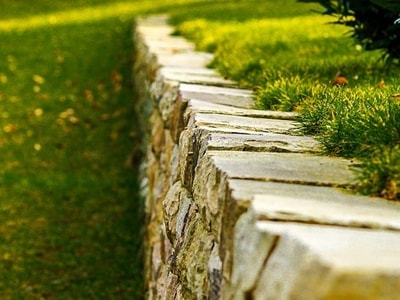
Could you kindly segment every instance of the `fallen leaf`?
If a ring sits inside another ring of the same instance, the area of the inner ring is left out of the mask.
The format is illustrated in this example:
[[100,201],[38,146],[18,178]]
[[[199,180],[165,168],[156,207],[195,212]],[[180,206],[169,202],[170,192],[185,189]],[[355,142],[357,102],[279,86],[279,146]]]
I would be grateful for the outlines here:
[[12,124],[8,124],[9,125],[5,125],[3,128],[4,132],[9,133],[16,131],[17,127],[16,126]]
[[3,85],[4,84],[8,82],[8,78],[7,77],[4,73],[0,73],[0,81]]
[[43,109],[42,108],[38,108],[34,110],[34,115],[37,117],[39,117],[43,115]]
[[72,108],[68,108],[68,109],[60,113],[59,116],[60,118],[65,119],[73,115],[74,115],[74,110]]
[[117,140],[117,139],[119,135],[118,131],[115,131],[115,130],[111,132],[109,136],[109,138],[113,141]]
[[71,115],[68,119],[70,123],[75,125],[79,124],[79,119],[76,117],[72,116]]
[[379,81],[376,85],[378,88],[383,88],[385,84],[385,83],[383,79]]
[[118,84],[122,82],[122,75],[118,72],[114,70],[110,73],[110,77],[112,81],[114,84]]
[[89,102],[93,101],[94,98],[93,93],[91,90],[87,89],[86,88],[83,92],[84,98],[88,100]]
[[40,86],[36,85],[33,87],[34,94],[35,93],[39,93],[40,91]]
[[57,125],[62,126],[66,123],[65,122],[63,119],[57,119],[56,122]]
[[42,76],[36,74],[34,75],[33,76],[33,81],[38,84],[42,84],[46,81],[45,80]]
[[108,114],[103,114],[100,119],[102,120],[100,121],[105,121],[109,120],[111,116]]

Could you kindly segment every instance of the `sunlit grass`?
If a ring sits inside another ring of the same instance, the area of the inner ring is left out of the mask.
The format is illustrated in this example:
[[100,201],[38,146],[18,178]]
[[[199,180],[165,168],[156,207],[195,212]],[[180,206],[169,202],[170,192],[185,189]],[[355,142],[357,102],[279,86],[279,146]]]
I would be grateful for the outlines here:
[[[396,164],[398,159],[397,150],[400,143],[399,106],[398,96],[392,97],[400,92],[398,81],[399,67],[386,65],[380,60],[381,53],[364,51],[361,46],[354,43],[347,32],[347,28],[332,24],[333,18],[309,12],[304,14],[304,5],[292,0],[266,1],[270,7],[276,7],[270,15],[266,9],[265,15],[252,18],[250,13],[244,8],[237,10],[237,18],[218,18],[213,11],[208,14],[216,19],[207,18],[204,11],[200,18],[186,16],[185,22],[178,25],[178,32],[194,40],[200,50],[215,52],[215,57],[212,66],[218,69],[223,75],[238,81],[241,86],[256,90],[256,107],[262,109],[294,110],[300,112],[306,132],[316,134],[325,148],[325,153],[363,159],[365,168],[359,170],[361,191],[394,199],[400,197],[400,185],[398,168],[382,167],[379,172],[370,171],[379,169],[380,161],[387,166]],[[348,80],[347,86],[343,88],[332,86],[331,82],[338,71],[344,73]],[[390,185],[392,191],[388,194],[386,185]],[[293,13],[297,9],[299,14]],[[280,11],[280,15],[274,12]]]
[[20,18],[13,18],[0,21],[0,31],[8,31],[34,29],[39,27],[48,26],[74,24],[89,23],[109,18],[116,18],[114,17],[123,18],[130,17],[135,14],[143,13],[155,7],[154,3],[151,1],[142,1],[138,3],[134,1],[118,2],[80,8],[70,9],[63,11],[57,11],[50,13],[33,15],[28,17]]
[[[143,297],[143,273],[141,257],[141,206],[138,194],[137,173],[125,164],[137,140],[134,120],[131,69],[133,16],[112,14],[108,11],[101,13],[100,6],[21,18],[17,17],[2,21],[0,55],[0,204],[0,299],[139,299]],[[78,11],[85,13],[78,17]],[[96,16],[91,21],[89,15]]]
[[[84,5],[82,2],[79,7],[74,8],[74,4],[68,4],[56,3],[46,5],[55,7],[54,11],[48,11],[45,13],[40,12],[40,5],[38,5],[37,12],[28,16],[18,17],[11,17],[0,19],[0,31],[9,31],[34,29],[39,27],[48,26],[74,24],[79,24],[89,22],[93,22],[109,18],[130,18],[135,15],[140,15],[152,13],[163,13],[177,9],[181,6],[185,6],[198,3],[209,3],[211,0],[178,0],[173,2],[166,0],[158,0],[157,2],[150,0],[114,1],[105,0],[103,4],[101,1],[87,1],[90,2],[96,2],[96,5]],[[17,1],[17,6],[13,11],[22,11],[26,10],[24,2],[19,6]],[[62,7],[64,10],[57,10],[57,7]]]

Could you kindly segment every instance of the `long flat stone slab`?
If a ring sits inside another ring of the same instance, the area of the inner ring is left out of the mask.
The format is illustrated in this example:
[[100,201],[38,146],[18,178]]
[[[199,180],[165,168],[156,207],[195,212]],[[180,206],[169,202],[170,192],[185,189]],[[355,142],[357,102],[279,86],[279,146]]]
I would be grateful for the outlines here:
[[[152,53],[163,54],[175,54],[189,52],[195,52],[194,45],[181,37],[161,36],[158,30],[142,28],[141,34],[148,36],[146,40],[146,46],[150,49]],[[171,42],[175,46],[171,47]]]
[[160,69],[160,73],[168,80],[172,80],[177,81],[183,83],[187,83],[209,85],[226,87],[230,87],[237,86],[235,82],[222,78],[214,71],[210,69],[198,68],[176,67],[164,67]]
[[178,52],[170,54],[161,53],[157,55],[158,61],[162,66],[179,67],[194,67],[199,68],[204,67],[210,63],[213,57],[211,54],[203,52]]
[[320,152],[320,147],[317,141],[311,137],[303,136],[298,136],[274,133],[245,134],[212,132],[209,135],[207,139],[207,148],[211,150],[248,151],[253,152],[274,152],[311,153],[316,153]]
[[243,116],[238,116],[213,113],[197,113],[192,115],[192,122],[199,127],[212,127],[221,129],[225,128],[235,132],[242,130],[257,132],[275,133],[299,135],[299,124],[294,121],[283,120],[277,119],[255,118]]
[[259,110],[237,107],[232,105],[232,99],[228,98],[226,103],[221,104],[203,100],[190,99],[188,106],[192,113],[200,112],[205,113],[212,113],[227,114],[239,116],[247,116],[255,118],[282,119],[283,120],[295,120],[298,118],[298,114],[291,112],[285,112],[266,110]]
[[308,154],[244,152],[238,151],[209,151],[208,154],[211,158],[216,166],[231,178],[240,179],[250,179],[254,180],[304,184],[319,186],[351,186],[355,181],[354,175],[349,169],[354,163],[349,160]]
[[[237,289],[235,299],[245,299],[245,295],[250,295],[255,299],[387,299],[393,299],[400,287],[400,266],[399,261],[400,233],[396,232],[300,224],[262,221],[255,222],[246,220],[246,216],[241,218],[241,228],[237,227],[235,238],[235,249],[233,267],[233,281]],[[255,234],[249,235],[249,230]]]
[[180,86],[180,93],[184,99],[191,99],[204,100],[212,103],[228,105],[230,106],[244,108],[251,108],[254,106],[254,102],[253,97],[251,91],[242,89],[234,88],[212,86],[208,86],[193,84],[182,83]]
[[323,194],[317,194],[315,193],[301,196],[295,194],[291,195],[277,195],[265,194],[255,195],[252,202],[253,209],[256,214],[258,219],[279,221],[286,222],[297,222],[313,224],[321,224],[339,226],[380,229],[400,230],[400,206],[396,204],[390,203],[377,198],[372,199],[363,197],[352,196],[342,193],[342,195],[337,194],[333,197],[327,197]]

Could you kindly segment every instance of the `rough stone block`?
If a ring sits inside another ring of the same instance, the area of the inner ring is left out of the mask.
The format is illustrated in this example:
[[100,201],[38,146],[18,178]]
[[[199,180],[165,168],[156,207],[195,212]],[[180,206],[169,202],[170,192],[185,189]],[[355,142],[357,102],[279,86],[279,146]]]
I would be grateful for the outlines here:
[[160,74],[169,80],[177,81],[181,83],[186,83],[197,84],[218,86],[227,87],[231,87],[236,85],[236,83],[232,81],[225,79],[221,78],[214,70],[202,68],[174,67],[164,67],[160,69]]
[[181,185],[179,181],[170,188],[166,196],[163,201],[163,213],[164,217],[163,220],[165,224],[166,230],[167,235],[171,243],[175,243],[177,239],[177,234],[182,235],[182,228],[184,228],[184,221],[187,215],[190,206],[192,201],[190,193],[185,189]]
[[184,299],[207,299],[209,295],[209,290],[208,265],[214,242],[212,237],[209,233],[206,226],[198,213],[195,205],[192,205],[184,228],[180,247],[176,248],[175,252],[171,258],[171,264],[175,266],[176,274],[178,274],[183,287]]
[[207,148],[210,150],[238,151],[261,152],[281,152],[304,153],[320,153],[320,144],[314,139],[307,136],[296,136],[283,134],[271,133],[247,134],[223,133],[216,132],[214,133],[210,133],[207,142]]
[[274,119],[256,118],[241,116],[236,116],[212,113],[197,113],[192,115],[192,120],[188,122],[196,123],[196,126],[211,130],[217,128],[220,132],[243,133],[262,133],[262,132],[299,135],[299,125],[297,122],[293,121]]
[[314,189],[308,193],[300,195],[296,192],[291,195],[286,192],[279,195],[263,194],[259,195],[255,195],[252,205],[259,219],[271,220],[284,222],[291,221],[305,223],[364,228],[379,229],[400,230],[400,206],[391,202],[376,198],[370,198],[342,193],[325,193],[327,189]]
[[207,66],[212,61],[213,55],[209,53],[201,52],[180,52],[171,54],[160,53],[157,55],[158,61],[162,66],[177,67],[192,67],[201,68]]
[[151,94],[154,101],[158,106],[158,109],[164,122],[164,126],[167,127],[170,123],[170,118],[173,114],[175,108],[175,104],[179,97],[179,83],[174,81],[169,81],[165,80],[162,76],[158,75],[157,80],[152,83],[151,88]]
[[164,124],[159,113],[155,112],[152,114],[151,121],[152,126],[151,133],[151,140],[150,140],[153,153],[155,154],[155,156],[159,158],[165,147],[165,139]]
[[212,103],[229,105],[234,107],[249,108],[247,109],[253,108],[254,104],[252,93],[248,90],[241,89],[235,88],[231,88],[212,86],[208,86],[192,84],[188,84],[182,83],[180,86],[180,91],[183,98],[188,99],[204,100]]
[[[209,113],[226,114],[240,116],[244,116],[256,118],[276,119],[289,120],[294,120],[298,117],[298,113],[288,112],[284,112],[265,110],[258,110],[246,108],[237,107],[235,102],[229,97],[231,96],[226,96],[225,102],[220,99],[219,103],[215,103],[217,102],[215,98],[212,98],[213,101],[209,100],[199,100],[195,98],[191,98],[188,106],[190,110],[190,114],[197,113],[197,112],[204,113]],[[187,98],[188,96],[183,93],[184,97]]]
[[387,299],[397,299],[400,286],[400,262],[399,258],[400,236],[399,232],[372,231],[370,230],[307,225],[301,224],[282,224],[263,222],[256,225],[260,230],[280,237],[262,272],[253,294],[255,299]]
[[178,144],[180,135],[182,131],[183,131],[185,126],[184,113],[186,109],[187,105],[187,101],[178,96],[176,100],[175,101],[174,106],[172,110],[171,115],[169,119],[169,127],[171,131],[171,135],[175,143]]
[[348,186],[354,184],[355,180],[354,175],[349,169],[354,163],[349,160],[308,154],[294,153],[270,153],[250,152],[228,151],[209,151],[208,154],[212,159],[217,168],[223,170],[228,177],[236,179],[248,179],[264,181],[273,181],[277,182],[306,184],[318,186]]
[[216,168],[212,160],[207,157],[202,157],[199,161],[197,165],[192,188],[192,191],[194,199],[199,208],[201,214],[206,223],[209,224],[210,229],[217,238],[219,236],[221,228],[221,221],[224,204],[226,198],[227,178],[223,171],[223,170]]
[[[359,227],[360,224],[346,224],[350,214],[355,219],[363,215],[363,209],[376,207],[378,223],[384,224],[379,228],[385,228],[388,223],[397,222],[399,209],[384,201],[377,203],[364,203],[360,197],[350,195],[347,199],[354,208],[360,208],[360,212],[355,209],[351,212],[345,212],[344,223],[339,222],[334,226],[320,225],[316,223],[308,224],[303,220],[294,221],[290,213],[285,212],[289,206],[285,206],[282,216],[286,213],[287,219],[276,220],[266,212],[271,203],[259,197],[252,204],[248,212],[240,217],[235,229],[233,268],[231,285],[232,289],[226,291],[224,298],[246,299],[250,296],[254,299],[396,299],[397,295],[395,291],[400,287],[400,259],[398,250],[400,245],[400,229],[392,227],[388,230],[347,227],[353,225]],[[337,211],[330,211],[326,206],[326,212],[333,218],[341,218]],[[303,211],[300,196],[299,203],[296,210]],[[346,197],[339,196],[339,202]],[[275,211],[273,203],[270,210]],[[365,220],[367,228],[369,220]],[[390,219],[385,223],[385,218]],[[337,204],[333,201],[333,207]]]

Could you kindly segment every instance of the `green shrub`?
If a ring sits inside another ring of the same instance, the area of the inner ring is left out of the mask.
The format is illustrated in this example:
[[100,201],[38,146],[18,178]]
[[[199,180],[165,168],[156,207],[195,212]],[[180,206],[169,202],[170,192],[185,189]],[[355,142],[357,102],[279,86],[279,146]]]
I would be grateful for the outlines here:
[[322,13],[335,16],[337,19],[336,23],[345,25],[352,28],[352,35],[360,44],[364,46],[366,50],[383,50],[383,58],[390,62],[394,61],[399,62],[400,58],[400,24],[396,21],[399,17],[400,7],[400,3],[388,0],[298,0],[300,2],[318,2],[327,9]]

